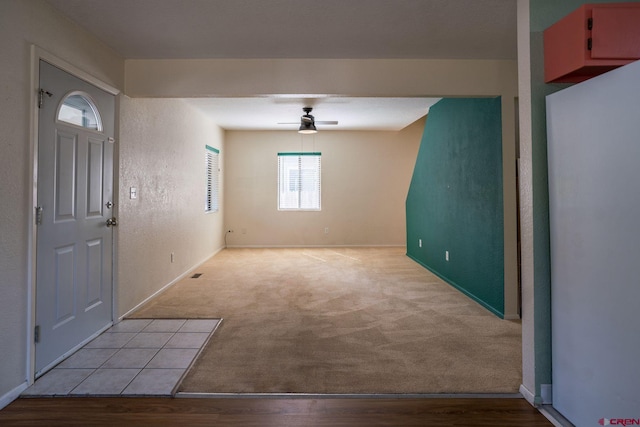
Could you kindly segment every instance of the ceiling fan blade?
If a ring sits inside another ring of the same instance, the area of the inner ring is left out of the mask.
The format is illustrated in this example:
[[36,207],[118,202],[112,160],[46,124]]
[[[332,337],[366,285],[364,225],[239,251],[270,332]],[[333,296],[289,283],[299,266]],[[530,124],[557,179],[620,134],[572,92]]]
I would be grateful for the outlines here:
[[312,127],[317,124],[322,125],[337,125],[339,121],[319,121],[315,120],[314,116],[310,114],[313,109],[312,107],[307,106],[302,108],[304,113],[301,117],[300,122],[280,122],[277,124],[286,125],[295,125],[300,124],[301,128],[306,127]]

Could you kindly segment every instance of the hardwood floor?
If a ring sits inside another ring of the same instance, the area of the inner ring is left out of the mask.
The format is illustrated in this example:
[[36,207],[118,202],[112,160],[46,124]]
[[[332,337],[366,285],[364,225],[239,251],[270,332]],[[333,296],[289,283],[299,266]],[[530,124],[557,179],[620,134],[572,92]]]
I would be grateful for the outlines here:
[[548,426],[552,425],[545,417],[523,399],[463,398],[381,399],[337,398],[315,399],[289,398],[105,398],[86,397],[82,398],[22,398],[15,401],[0,412],[0,426],[180,426],[184,427],[199,426],[279,426],[329,426],[333,427],[350,426],[511,426]]

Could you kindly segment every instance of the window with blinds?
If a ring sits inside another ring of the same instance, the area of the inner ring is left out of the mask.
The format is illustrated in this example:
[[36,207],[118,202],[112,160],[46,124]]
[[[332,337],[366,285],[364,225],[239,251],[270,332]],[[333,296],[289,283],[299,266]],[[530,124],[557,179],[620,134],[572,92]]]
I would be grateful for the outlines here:
[[321,210],[321,153],[317,152],[298,152],[296,153],[278,153],[278,210]]
[[207,145],[205,152],[206,174],[206,191],[205,212],[217,212],[219,209],[219,150]]

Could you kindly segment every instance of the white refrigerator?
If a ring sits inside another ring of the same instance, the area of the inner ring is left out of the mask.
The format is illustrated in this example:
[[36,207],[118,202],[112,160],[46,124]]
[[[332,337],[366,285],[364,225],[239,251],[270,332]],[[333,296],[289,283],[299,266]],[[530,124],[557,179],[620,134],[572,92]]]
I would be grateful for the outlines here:
[[[547,123],[548,145],[552,320],[552,373],[553,407],[577,426],[619,425],[621,420],[626,420],[627,425],[640,425],[640,65],[639,61],[547,96]],[[632,420],[639,424],[628,424]]]

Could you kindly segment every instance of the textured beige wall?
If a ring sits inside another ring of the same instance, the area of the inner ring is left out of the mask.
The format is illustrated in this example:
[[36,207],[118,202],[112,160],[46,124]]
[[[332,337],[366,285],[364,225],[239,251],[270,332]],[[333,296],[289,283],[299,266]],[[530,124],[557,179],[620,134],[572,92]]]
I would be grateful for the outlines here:
[[31,287],[30,268],[30,214],[33,208],[30,171],[32,163],[30,125],[32,96],[36,93],[31,91],[31,44],[36,44],[41,48],[115,87],[122,88],[124,79],[124,61],[113,52],[83,30],[62,17],[45,2],[38,0],[1,0],[0,5],[0,198],[0,281],[0,377],[0,408],[27,382],[28,350],[29,346],[27,342],[30,312],[28,296]]
[[[156,292],[211,256],[223,246],[223,212],[205,213],[205,144],[220,149],[220,168],[224,171],[223,131],[209,118],[180,99],[132,99],[124,96],[121,101],[120,178],[119,184],[118,269],[118,314],[122,315]],[[130,199],[130,187],[137,187],[138,199]],[[220,191],[221,206],[224,206],[224,193]],[[221,190],[225,187],[221,172]],[[170,262],[173,251],[174,263]]]
[[[390,245],[404,245],[406,241],[405,218],[405,201],[424,127],[424,120],[420,120],[400,132],[322,131],[315,135],[302,136],[294,132],[270,131],[226,131],[226,188],[225,229],[234,231],[227,235],[228,246]],[[286,212],[277,210],[277,152],[318,151],[322,153],[322,210],[318,212]],[[323,232],[327,226],[330,233]]]

